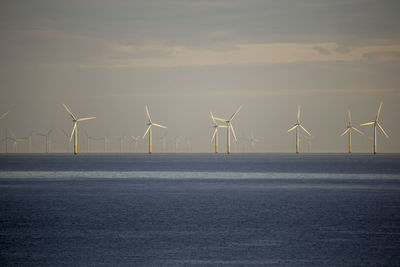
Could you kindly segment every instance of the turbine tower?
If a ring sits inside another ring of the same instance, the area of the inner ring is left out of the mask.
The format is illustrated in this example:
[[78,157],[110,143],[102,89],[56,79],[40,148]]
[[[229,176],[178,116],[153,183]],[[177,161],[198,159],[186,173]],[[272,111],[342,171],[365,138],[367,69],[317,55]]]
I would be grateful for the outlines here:
[[74,125],[70,138],[70,143],[72,139],[72,136],[74,136],[74,154],[76,155],[78,151],[77,134],[77,126],[78,122],[88,120],[94,119],[97,117],[92,117],[82,118],[78,119],[68,108],[64,103],[63,105],[71,117],[74,124]]
[[389,138],[388,134],[387,134],[383,128],[379,123],[378,121],[382,105],[382,101],[379,106],[375,121],[364,123],[359,126],[374,125],[373,132],[374,140],[373,149],[373,153],[376,154],[377,150],[377,133],[376,129],[378,125],[379,128],[386,137]]
[[226,128],[227,126],[217,124],[216,120],[211,111],[210,112],[210,116],[213,121],[214,125],[213,126],[214,130],[211,141],[214,141],[215,139],[215,153],[218,153],[218,128]]
[[147,123],[148,127],[145,133],[142,138],[144,139],[145,135],[146,136],[148,132],[149,134],[149,152],[147,153],[151,154],[152,152],[152,126],[156,126],[162,128],[166,128],[168,127],[159,124],[153,123],[150,116],[147,105],[146,106],[146,111],[149,122]]
[[348,114],[348,122],[347,129],[340,135],[343,136],[347,133],[348,133],[348,138],[349,146],[348,153],[351,153],[351,144],[352,130],[353,130],[363,135],[364,135],[364,133],[356,128],[352,126],[350,111],[349,109]]
[[300,128],[310,136],[312,135],[300,124],[300,105],[298,105],[297,122],[298,123],[295,123],[293,127],[288,130],[288,132],[290,132],[295,129],[296,129],[296,153],[299,153],[300,139]]
[[230,154],[230,133],[232,130],[233,137],[234,135],[234,139],[237,140],[234,129],[232,123],[231,123],[234,118],[240,110],[241,109],[241,105],[232,116],[228,120],[215,117],[213,118],[216,120],[218,120],[226,123],[227,131],[227,154]]
[[36,134],[43,137],[45,137],[45,143],[46,141],[45,148],[45,152],[48,153],[50,152],[50,145],[51,139],[50,141],[50,136],[54,128],[50,129],[47,133],[48,134],[38,133]]

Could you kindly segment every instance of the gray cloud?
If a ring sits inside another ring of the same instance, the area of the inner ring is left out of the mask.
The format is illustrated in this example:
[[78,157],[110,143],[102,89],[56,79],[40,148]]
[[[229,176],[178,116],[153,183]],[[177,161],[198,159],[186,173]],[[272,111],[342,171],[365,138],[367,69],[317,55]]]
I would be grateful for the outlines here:
[[313,50],[314,50],[321,54],[322,55],[330,55],[330,54],[329,50],[325,49],[326,48],[318,47],[319,46],[313,48]]

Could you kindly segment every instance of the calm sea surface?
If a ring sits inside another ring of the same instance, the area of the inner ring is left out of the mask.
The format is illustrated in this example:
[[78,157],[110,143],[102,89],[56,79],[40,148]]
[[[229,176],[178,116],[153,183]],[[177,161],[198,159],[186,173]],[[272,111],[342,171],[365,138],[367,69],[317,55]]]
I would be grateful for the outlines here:
[[299,154],[219,154],[83,154],[76,156],[64,154],[0,154],[0,266],[208,266],[263,266],[267,265],[304,266],[344,266],[349,265],[400,266],[400,154]]

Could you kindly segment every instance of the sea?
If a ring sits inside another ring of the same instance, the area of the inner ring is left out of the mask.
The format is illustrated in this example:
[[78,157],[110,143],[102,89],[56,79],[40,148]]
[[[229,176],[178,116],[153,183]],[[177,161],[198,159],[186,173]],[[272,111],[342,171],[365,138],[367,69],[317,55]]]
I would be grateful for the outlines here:
[[400,154],[258,154],[127,154],[0,154],[0,266],[400,266]]

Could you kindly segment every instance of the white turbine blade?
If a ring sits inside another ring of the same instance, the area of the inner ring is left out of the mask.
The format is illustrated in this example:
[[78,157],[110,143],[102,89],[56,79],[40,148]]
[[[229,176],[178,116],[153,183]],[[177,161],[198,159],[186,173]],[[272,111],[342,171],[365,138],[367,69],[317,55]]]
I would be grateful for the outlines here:
[[74,115],[64,103],[63,105],[69,114],[72,118],[74,120],[76,120],[76,117]]
[[214,123],[215,125],[216,123],[216,121],[211,111],[210,112],[210,116]]
[[297,124],[295,125],[286,132],[290,132],[295,129],[298,125]]
[[300,119],[300,105],[298,105],[298,109],[297,118],[297,123],[299,123]]
[[77,122],[75,122],[74,125],[70,138],[69,142],[73,141],[72,140],[73,135],[77,127]]
[[[232,124],[230,124],[230,127],[232,131],[235,141],[237,141],[237,140],[234,129]],[[229,128],[228,129],[229,131]]]
[[348,132],[350,131],[350,128],[348,128],[340,135],[343,136]]
[[47,134],[48,137],[54,129],[55,128],[53,128],[49,130]]
[[149,126],[146,131],[142,138],[144,139],[144,137],[145,137],[152,126],[153,125],[149,125]]
[[6,115],[11,111],[7,111],[7,112],[3,114],[0,118],[0,120],[1,120],[6,117]]
[[302,125],[299,125],[310,137],[311,135]]
[[378,123],[377,124],[378,126],[387,138],[389,138],[388,134],[384,131],[383,127]]
[[152,125],[162,128],[167,128],[167,127],[159,124],[153,123],[152,124]]
[[218,128],[215,128],[214,133],[213,133],[211,141],[213,141],[218,131]]
[[228,120],[216,117],[213,117],[214,119],[220,121],[224,122],[228,122]]
[[147,116],[149,120],[149,122],[152,122],[151,119],[148,109],[147,104],[146,107],[145,105],[146,109]]
[[216,125],[218,129],[219,128],[227,128],[227,126],[225,125]]
[[360,126],[362,126],[371,125],[375,123],[376,122],[368,122],[366,123],[360,124]]
[[241,109],[242,107],[241,105],[236,111],[230,118],[229,121],[232,121],[233,119]]
[[351,117],[350,110],[348,112],[348,121],[349,125],[352,125],[351,121]]
[[364,135],[364,133],[356,128],[355,127],[351,127],[352,129],[363,135]]
[[382,102],[381,102],[379,107],[378,110],[376,117],[376,121],[378,121],[381,109],[382,105]]
[[87,118],[81,118],[77,120],[78,122],[88,120],[94,119],[97,117],[89,117]]

